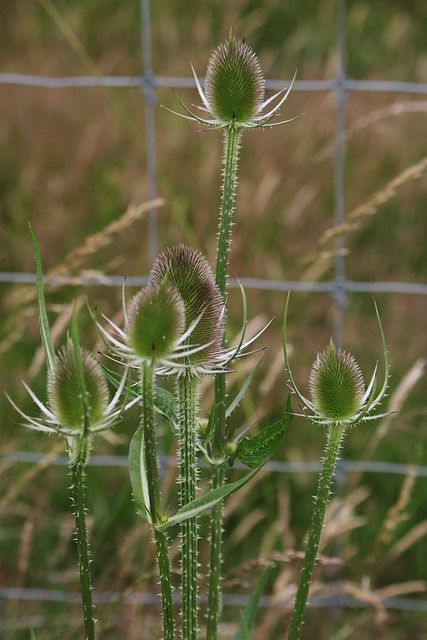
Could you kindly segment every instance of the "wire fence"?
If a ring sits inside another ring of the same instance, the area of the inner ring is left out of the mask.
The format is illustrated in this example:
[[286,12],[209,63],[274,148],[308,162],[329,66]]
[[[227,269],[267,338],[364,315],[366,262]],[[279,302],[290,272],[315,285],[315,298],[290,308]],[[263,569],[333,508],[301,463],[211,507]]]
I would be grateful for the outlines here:
[[[0,73],[0,84],[52,89],[96,87],[137,88],[141,92],[145,107],[147,198],[153,201],[157,196],[156,167],[156,143],[154,121],[155,90],[159,87],[195,88],[194,79],[185,77],[166,77],[156,75],[152,67],[149,0],[140,0],[142,67],[142,75],[117,77],[111,76],[45,77],[13,73]],[[395,81],[357,81],[347,77],[345,68],[346,10],[345,0],[337,0],[336,38],[337,42],[337,68],[335,77],[329,80],[296,81],[292,91],[313,92],[330,92],[335,96],[336,110],[334,156],[334,227],[340,227],[344,222],[344,167],[345,121],[348,93],[353,92],[395,92],[427,95],[427,84]],[[427,284],[404,282],[357,282],[346,279],[343,235],[335,237],[335,254],[334,277],[326,282],[295,282],[243,277],[239,280],[245,288],[274,291],[287,291],[291,287],[296,291],[329,293],[334,301],[334,342],[339,347],[342,343],[347,292],[361,292],[421,295],[427,295]],[[427,477],[427,466],[417,466],[384,462],[360,462],[341,459],[338,470],[338,490],[346,473],[360,472],[407,475],[409,471],[418,477]],[[34,589],[15,589],[4,586],[0,588],[0,600],[46,600],[68,602],[79,600],[81,596],[58,590]],[[387,609],[418,611],[427,611],[427,601],[407,598],[385,598],[378,601],[378,605]],[[270,461],[266,466],[267,470],[277,473],[319,472],[320,464],[307,462],[295,463]],[[365,603],[338,593],[324,598],[311,598],[311,607],[365,607]],[[123,285],[123,277],[106,275],[74,278],[72,283],[117,287]],[[154,206],[149,212],[149,239],[150,263],[156,257],[158,248],[157,235],[157,211]],[[36,275],[32,273],[0,272],[0,283],[36,284]],[[19,450],[3,458],[11,463],[43,463],[44,455]],[[126,467],[127,457],[94,455],[90,465]],[[124,602],[146,604],[158,602],[157,594],[136,594],[127,597]],[[95,602],[111,602],[119,599],[121,594],[102,592],[94,593]],[[225,595],[224,605],[239,606],[246,602],[246,596]],[[270,598],[261,598],[260,607],[278,606],[289,609],[291,602],[273,603]],[[274,90],[283,89],[284,80],[267,79],[265,89]],[[146,277],[127,277],[127,285],[140,287],[146,284]],[[69,278],[56,277],[49,280],[51,285],[69,284]],[[49,464],[67,465],[67,458],[58,455]],[[176,465],[175,459],[163,457],[161,465]],[[237,280],[231,278],[227,286],[234,288],[239,286]]]

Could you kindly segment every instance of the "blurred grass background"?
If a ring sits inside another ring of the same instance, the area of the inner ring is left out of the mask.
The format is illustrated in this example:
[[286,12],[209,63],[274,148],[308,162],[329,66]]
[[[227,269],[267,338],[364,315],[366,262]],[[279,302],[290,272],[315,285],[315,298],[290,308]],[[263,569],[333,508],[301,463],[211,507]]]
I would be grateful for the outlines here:
[[[45,272],[57,268],[68,254],[135,205],[146,202],[144,103],[138,89],[61,89],[0,85],[0,271],[33,272],[34,258],[27,223],[30,219],[37,235]],[[229,275],[291,280],[324,280],[333,277],[332,244],[326,244],[321,260],[312,258],[319,238],[333,223],[333,151],[335,116],[335,98],[327,92],[292,92],[282,112],[287,118],[305,112],[304,117],[282,128],[244,134]],[[341,558],[342,566],[320,561],[316,572],[313,596],[338,592],[360,596],[370,605],[367,609],[309,610],[303,633],[306,639],[385,638],[426,638],[427,613],[384,611],[375,599],[381,595],[426,599],[425,555],[427,527],[426,478],[404,475],[348,473],[341,495],[331,504],[321,553]],[[337,59],[334,0],[289,2],[245,0],[199,2],[158,0],[150,6],[154,73],[167,76],[189,76],[188,55],[201,77],[212,51],[232,28],[256,50],[266,77],[290,79],[299,62],[298,80],[334,78]],[[10,587],[57,588],[72,592],[78,588],[66,468],[1,461],[0,584]],[[269,593],[276,601],[293,595],[300,564],[293,551],[302,550],[310,519],[316,474],[266,474],[226,504],[224,567],[226,593],[248,593],[261,571],[258,560],[281,556]],[[199,247],[214,264],[220,184],[221,136],[206,132],[158,107],[178,108],[171,90],[158,88],[155,114],[159,192],[166,202],[159,210],[160,249],[181,241]],[[359,426],[348,434],[343,453],[346,459],[398,462],[410,465],[427,465],[425,376],[427,300],[423,295],[377,294],[393,372],[389,401],[400,402],[401,413],[383,421]],[[349,213],[426,156],[426,100],[419,96],[388,93],[351,93],[348,97],[345,166],[345,211]],[[126,469],[89,468],[87,482],[95,590],[130,592],[158,591],[150,533],[134,512]],[[418,179],[408,181],[346,236],[346,269],[349,280],[427,282],[426,173]],[[427,81],[426,8],[424,0],[376,2],[357,0],[348,4],[346,22],[347,74],[356,79]],[[57,77],[90,73],[40,2],[3,0],[0,9],[1,71]],[[133,75],[141,72],[139,2],[118,5],[111,0],[61,0],[54,5],[103,75]],[[13,371],[19,371],[41,397],[45,398],[45,376],[38,329],[34,286],[0,284],[0,379],[17,403],[30,413],[35,411]],[[270,345],[254,382],[234,417],[236,428],[257,418],[263,426],[280,417],[287,394],[281,349],[282,293],[247,290],[252,330],[276,316],[261,343]],[[328,295],[293,293],[288,332],[296,381],[306,392],[309,368],[318,349],[326,346],[333,328],[333,300]],[[2,632],[4,640],[27,638],[30,624],[39,629],[38,638],[70,640],[81,637],[80,607],[58,603],[4,600],[2,608]],[[147,221],[144,215],[70,270],[69,275],[95,272],[144,276],[148,270]],[[47,289],[47,302],[57,345],[64,339],[73,299],[79,300],[83,342],[94,351],[99,341],[84,308],[84,295],[102,312],[120,321],[120,289],[71,285]],[[368,378],[381,351],[371,294],[348,294],[344,339]],[[101,638],[159,638],[159,609],[118,603],[97,606]],[[19,451],[64,452],[63,442],[21,428],[13,408],[1,397],[1,453]],[[322,456],[325,434],[304,420],[294,418],[277,459],[289,461],[316,461]],[[283,638],[290,614],[274,607],[259,613],[254,638]],[[126,455],[135,423],[130,417],[107,438],[97,438],[95,453]],[[232,289],[229,296],[228,336],[235,337],[241,322],[241,295]],[[257,355],[242,360],[229,382],[231,396],[256,361]],[[231,637],[239,609],[226,607],[223,614],[222,637]],[[165,503],[174,506],[176,474],[168,469],[164,484]],[[201,520],[201,565],[208,557],[206,522]],[[174,443],[166,429],[161,440],[166,453],[174,454]],[[201,408],[209,408],[213,390],[206,380]],[[186,103],[199,102],[195,90],[179,91]],[[178,585],[179,564],[175,542],[173,556]],[[111,101],[120,104],[120,118]]]

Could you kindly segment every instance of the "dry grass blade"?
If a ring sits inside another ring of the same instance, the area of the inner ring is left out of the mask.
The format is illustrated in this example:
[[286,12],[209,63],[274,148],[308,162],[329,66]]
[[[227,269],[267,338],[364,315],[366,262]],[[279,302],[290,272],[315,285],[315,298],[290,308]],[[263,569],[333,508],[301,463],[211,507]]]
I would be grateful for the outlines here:
[[408,533],[401,537],[391,549],[387,556],[388,561],[393,561],[404,552],[408,549],[414,544],[427,535],[427,520],[424,521],[414,526]]
[[[83,243],[68,254],[60,264],[47,271],[44,279],[48,283],[57,278],[62,280],[57,286],[73,284],[82,284],[81,278],[69,278],[70,271],[74,271],[81,266],[85,259],[112,243],[115,235],[122,233],[149,211],[159,207],[164,204],[164,199],[158,198],[138,205],[131,204],[123,214],[100,231],[87,238]],[[19,285],[5,300],[6,304],[12,308],[17,307],[21,309],[35,302],[37,295],[36,287]],[[6,352],[9,347],[21,338],[24,316],[20,310],[19,316],[13,315],[11,319],[11,330],[7,332],[7,337],[0,345],[0,353]],[[97,273],[97,277],[102,277],[102,274]]]
[[36,476],[39,472],[50,466],[53,461],[58,455],[64,451],[64,442],[61,438],[61,441],[57,442],[50,452],[45,455],[40,462],[32,465],[27,472],[19,476],[16,482],[12,483],[8,490],[3,497],[0,503],[0,514],[4,511],[9,504],[14,501],[16,497]]
[[380,531],[377,536],[370,555],[369,562],[376,566],[378,572],[379,554],[386,545],[390,543],[393,534],[398,524],[406,520],[408,516],[406,510],[411,498],[412,491],[416,477],[413,469],[410,467],[403,483],[397,499],[395,503],[388,511]]
[[[419,358],[405,375],[400,382],[391,396],[387,409],[390,414],[385,416],[381,421],[380,425],[375,431],[363,455],[363,460],[370,461],[380,442],[388,432],[391,424],[401,410],[406,399],[423,375],[426,364],[425,358]],[[359,483],[362,472],[354,474],[349,483],[349,490]]]
[[340,225],[327,229],[318,240],[316,244],[317,248],[302,256],[297,263],[299,267],[306,267],[322,258],[322,252],[319,250],[326,245],[329,241],[339,236],[345,235],[352,232],[359,227],[360,221],[369,216],[376,214],[380,206],[390,201],[395,195],[398,188],[407,183],[420,177],[427,167],[427,155],[419,162],[406,169],[392,180],[386,184],[383,188],[375,192],[371,197],[348,214],[344,223]]
[[[408,113],[423,113],[427,112],[427,101],[418,101],[400,101],[373,111],[366,115],[356,119],[345,131],[344,140],[347,141],[356,133],[366,128],[379,123],[388,118]],[[313,161],[315,163],[325,160],[333,156],[336,148],[331,144],[316,155]]]

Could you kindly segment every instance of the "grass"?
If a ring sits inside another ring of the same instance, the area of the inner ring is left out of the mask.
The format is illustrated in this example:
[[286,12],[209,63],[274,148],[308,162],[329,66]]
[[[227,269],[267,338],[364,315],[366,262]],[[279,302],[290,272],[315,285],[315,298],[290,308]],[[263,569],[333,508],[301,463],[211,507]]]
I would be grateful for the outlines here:
[[[96,89],[47,90],[3,85],[0,89],[0,125],[1,271],[34,271],[34,259],[26,220],[32,219],[46,272],[62,264],[66,255],[122,215],[131,203],[140,204],[146,200],[142,99],[137,90],[114,90],[126,119],[120,118],[103,91]],[[301,265],[301,259],[317,249],[317,241],[331,225],[333,205],[333,145],[335,105],[331,94],[294,92],[287,101],[286,115],[307,114],[278,132],[244,134],[230,274],[278,279],[327,279],[333,275],[331,257]],[[151,6],[154,68],[159,75],[189,75],[188,55],[201,76],[211,51],[227,35],[230,25],[256,49],[267,77],[290,78],[299,61],[299,79],[333,77],[336,55],[333,1],[323,0],[314,14],[302,4],[235,0],[220,12],[215,2],[208,5],[160,0]],[[425,581],[425,479],[366,473],[355,482],[350,474],[326,530],[339,526],[342,566],[337,586],[345,590],[361,588],[365,595],[394,585],[402,591],[406,582]],[[1,584],[14,587],[78,588],[66,468],[2,462]],[[255,581],[262,568],[247,561],[290,553],[277,569],[271,595],[291,597],[299,564],[291,552],[302,548],[308,527],[316,481],[314,474],[271,475],[262,478],[228,502],[226,523],[225,572],[228,593],[242,593]],[[161,247],[182,241],[196,245],[214,262],[219,198],[220,134],[207,134],[156,107],[157,154],[160,192],[166,203],[158,209]],[[426,102],[411,95],[349,94],[346,157],[346,213],[353,211],[426,155],[423,135]],[[148,531],[134,513],[126,469],[89,469],[88,496],[96,590],[156,592],[157,588]],[[424,172],[418,180],[407,181],[374,215],[364,218],[346,238],[348,278],[356,280],[426,282],[425,215],[427,200]],[[426,57],[423,49],[425,4],[419,0],[408,5],[396,0],[386,6],[359,2],[348,8],[347,60],[349,74],[357,79],[425,80]],[[71,2],[55,4],[103,74],[129,75],[140,71],[138,2],[117,9],[115,2]],[[0,36],[8,58],[1,70],[54,76],[88,74],[40,4],[5,2]],[[44,369],[37,352],[39,345],[34,287],[2,284],[0,335],[0,380],[28,413],[32,408],[12,371],[18,370],[43,397]],[[255,324],[276,316],[262,343],[269,344],[255,382],[235,415],[236,426],[261,417],[265,424],[279,416],[288,392],[280,348],[284,295],[247,290],[248,307]],[[377,295],[391,360],[393,394],[405,374],[426,351],[427,300],[423,296]],[[335,618],[329,610],[309,613],[304,635],[342,640],[357,632],[359,638],[423,638],[425,615],[373,608],[343,611]],[[333,321],[333,303],[326,295],[294,293],[289,324],[292,366],[299,386],[307,391],[308,370],[317,350],[327,345]],[[372,456],[376,460],[426,465],[425,386],[423,377],[405,395],[400,415],[394,417]],[[5,640],[28,638],[27,626],[39,626],[41,638],[80,638],[78,604],[5,601],[3,619]],[[139,276],[149,270],[145,214],[72,267],[73,275],[89,270]],[[352,351],[367,377],[380,353],[371,296],[349,293],[344,346]],[[142,614],[147,637],[158,638],[158,612],[151,607],[117,604],[97,605],[103,638],[139,637]],[[47,300],[58,343],[63,337],[73,298],[85,295],[111,318],[120,307],[120,291],[99,287],[47,288]],[[305,421],[293,420],[278,458],[291,461],[320,459],[325,435]],[[0,397],[2,421],[0,440],[2,451],[58,449],[58,442],[20,428],[12,408]],[[345,458],[363,460],[379,426],[367,423],[347,436]],[[275,608],[259,613],[256,637],[283,638],[287,615]],[[128,421],[119,426],[112,441],[99,440],[95,453],[126,454],[133,425]],[[229,336],[237,334],[241,311],[240,293],[229,291]],[[327,593],[336,567],[319,563],[315,593]],[[81,332],[91,350],[98,339],[83,311]],[[164,495],[174,502],[176,475],[170,468],[164,479]],[[230,637],[238,612],[224,609],[223,636]],[[170,89],[158,90],[158,103],[178,107]],[[336,549],[328,537],[321,553],[334,556]],[[241,372],[250,370],[257,359],[253,356],[241,362]],[[174,442],[165,431],[165,452],[174,454]],[[197,100],[195,92],[180,90],[187,103]],[[241,384],[243,372],[230,376],[230,386]],[[213,393],[207,385],[202,407],[208,407]],[[141,135],[137,141],[125,122],[132,122]],[[207,545],[202,538],[201,558],[207,558]],[[405,597],[426,598],[414,591]]]

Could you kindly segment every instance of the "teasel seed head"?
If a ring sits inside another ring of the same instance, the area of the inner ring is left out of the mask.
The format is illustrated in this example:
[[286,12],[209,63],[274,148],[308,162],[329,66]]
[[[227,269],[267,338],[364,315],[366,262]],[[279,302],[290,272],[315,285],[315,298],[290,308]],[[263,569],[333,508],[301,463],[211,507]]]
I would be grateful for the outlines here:
[[195,366],[209,364],[214,356],[220,349],[223,330],[223,307],[220,294],[215,282],[214,275],[207,260],[197,251],[189,247],[179,245],[165,250],[156,260],[149,275],[149,287],[166,283],[177,290],[183,302],[185,313],[185,331],[193,327],[188,338],[188,344],[201,349],[186,356],[190,365]]
[[364,398],[365,388],[363,377],[359,366],[353,356],[342,350],[336,348],[331,340],[329,346],[322,352],[318,354],[316,359],[312,366],[309,382],[313,404],[320,414],[330,420],[338,422],[345,420],[356,414],[361,410]]
[[[84,406],[80,391],[72,343],[68,343],[62,347],[58,354],[53,367],[48,376],[47,390],[50,407],[58,423],[67,430],[79,434],[83,432],[84,418]],[[106,412],[109,404],[109,395],[107,385],[103,374],[99,366],[91,354],[80,346],[80,355],[89,408],[90,425],[95,426],[103,421]]]
[[264,81],[262,71],[257,57],[253,51],[244,41],[238,39],[230,33],[228,41],[219,45],[212,55],[209,61],[205,78],[205,92],[212,112],[219,121],[238,124],[247,123],[258,114],[264,99]]
[[158,359],[167,358],[173,353],[176,342],[184,330],[185,320],[184,305],[182,299],[177,290],[165,282],[158,284],[153,284],[142,291],[133,298],[127,317],[127,345],[131,347],[136,358],[153,363]]

